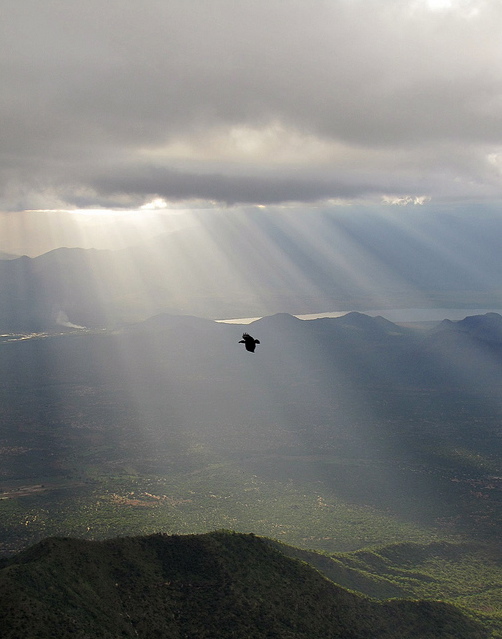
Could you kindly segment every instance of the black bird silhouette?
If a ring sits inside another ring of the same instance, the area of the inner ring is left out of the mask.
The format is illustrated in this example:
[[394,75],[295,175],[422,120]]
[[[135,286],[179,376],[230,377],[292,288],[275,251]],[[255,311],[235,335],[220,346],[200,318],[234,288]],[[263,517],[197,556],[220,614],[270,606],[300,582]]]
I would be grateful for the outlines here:
[[240,343],[244,343],[245,345],[246,350],[250,352],[254,352],[255,350],[256,344],[260,344],[259,340],[254,338],[247,333],[243,333],[242,337],[244,338],[238,342]]

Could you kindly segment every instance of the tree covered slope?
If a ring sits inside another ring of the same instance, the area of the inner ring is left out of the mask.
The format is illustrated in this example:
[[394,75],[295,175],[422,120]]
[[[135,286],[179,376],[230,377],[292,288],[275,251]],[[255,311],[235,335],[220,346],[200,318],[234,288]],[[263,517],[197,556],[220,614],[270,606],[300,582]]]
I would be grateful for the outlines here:
[[124,538],[98,542],[64,538],[47,539],[3,562],[0,571],[0,625],[4,639],[27,637],[115,638],[119,637],[251,639],[271,638],[340,639],[412,638],[473,639],[488,637],[489,633],[482,625],[451,605],[439,602],[392,600],[378,602],[346,590],[327,580],[311,567],[285,556],[264,540],[252,535],[216,532],[203,535],[177,536],[154,535],[146,537]]

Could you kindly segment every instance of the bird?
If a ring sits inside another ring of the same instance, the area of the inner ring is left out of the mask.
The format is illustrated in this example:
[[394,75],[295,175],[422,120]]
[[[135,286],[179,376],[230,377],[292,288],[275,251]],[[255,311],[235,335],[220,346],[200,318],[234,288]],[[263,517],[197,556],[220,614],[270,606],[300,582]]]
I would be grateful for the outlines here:
[[255,350],[256,344],[260,344],[259,340],[254,338],[250,335],[247,333],[243,333],[242,337],[244,338],[238,342],[240,343],[244,343],[245,345],[246,350],[250,352],[254,352]]

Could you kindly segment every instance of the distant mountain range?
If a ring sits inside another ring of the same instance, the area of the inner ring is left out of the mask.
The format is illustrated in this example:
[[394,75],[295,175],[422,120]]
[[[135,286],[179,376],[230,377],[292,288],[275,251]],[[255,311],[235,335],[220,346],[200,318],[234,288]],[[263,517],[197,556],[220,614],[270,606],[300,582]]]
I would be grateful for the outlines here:
[[143,320],[160,313],[182,314],[213,318],[261,316],[283,311],[297,314],[317,311],[412,306],[427,300],[439,306],[473,304],[486,308],[502,302],[501,286],[502,269],[492,227],[472,230],[458,252],[455,236],[443,235],[441,246],[428,242],[425,232],[407,234],[399,226],[381,219],[338,219],[327,214],[269,216],[256,212],[249,214],[199,216],[198,225],[140,242],[136,247],[115,251],[60,248],[35,258],[22,257],[0,260],[0,330],[15,332],[47,330],[67,324],[90,327],[106,327]]
[[462,320],[454,322],[446,318],[436,330],[440,334],[444,334],[445,331],[450,331],[458,335],[462,334],[486,342],[490,342],[495,344],[502,343],[502,319],[500,314],[492,312],[483,315],[467,316]]
[[0,564],[0,620],[3,639],[18,639],[22,637],[89,637],[107,639],[129,637],[168,639],[182,637],[217,639],[328,639],[486,639],[490,633],[481,623],[452,605],[431,601],[409,601],[396,599],[378,602],[346,590],[329,581],[308,565],[287,557],[263,539],[251,535],[218,532],[204,535],[176,536],[159,535],[94,542],[72,539],[47,539]]

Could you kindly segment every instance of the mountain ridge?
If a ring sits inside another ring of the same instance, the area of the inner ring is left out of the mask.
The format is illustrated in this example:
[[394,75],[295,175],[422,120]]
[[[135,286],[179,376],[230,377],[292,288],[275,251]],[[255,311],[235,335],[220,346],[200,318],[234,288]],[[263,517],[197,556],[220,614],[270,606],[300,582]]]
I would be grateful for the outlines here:
[[261,538],[252,535],[221,531],[202,535],[170,536],[157,534],[146,537],[113,539],[99,542],[60,538],[47,539],[8,560],[0,569],[0,591],[3,603],[0,614],[5,639],[12,639],[24,636],[92,637],[106,639],[118,636],[167,639],[184,636],[212,639],[263,639],[273,636],[278,638],[331,639],[416,639],[425,637],[443,639],[484,639],[490,635],[482,624],[453,606],[442,602],[394,600],[378,602],[344,589],[329,581],[308,565],[287,557]]
[[441,322],[436,329],[436,332],[447,331],[466,334],[476,339],[488,342],[502,343],[502,315],[495,312],[489,312],[483,315],[466,316],[463,320],[453,321],[446,319]]
[[[33,258],[23,257],[0,261],[0,309],[9,309],[0,313],[0,330],[28,331],[54,329],[59,311],[65,312],[72,324],[91,327],[109,327],[126,322],[135,322],[165,312],[213,318],[232,317],[256,317],[284,311],[300,314],[319,308],[357,309],[378,308],[383,305],[413,306],[417,299],[428,299],[448,306],[453,300],[482,301],[482,308],[500,303],[498,256],[476,244],[472,246],[473,258],[487,262],[483,278],[475,277],[468,268],[460,270],[442,254],[424,245],[424,254],[416,250],[406,253],[410,243],[415,247],[416,241],[390,226],[387,233],[378,232],[370,218],[361,226],[320,214],[314,236],[307,219],[299,218],[292,227],[288,216],[276,215],[272,221],[258,212],[241,214],[200,216],[191,227],[151,238],[130,247],[117,250],[61,247]],[[315,251],[317,241],[325,250]],[[398,233],[399,243],[390,239]]]

